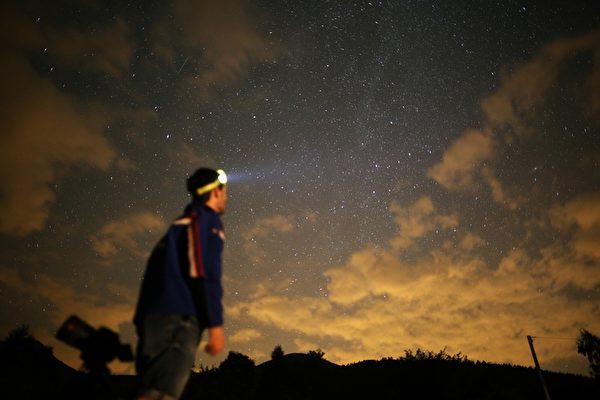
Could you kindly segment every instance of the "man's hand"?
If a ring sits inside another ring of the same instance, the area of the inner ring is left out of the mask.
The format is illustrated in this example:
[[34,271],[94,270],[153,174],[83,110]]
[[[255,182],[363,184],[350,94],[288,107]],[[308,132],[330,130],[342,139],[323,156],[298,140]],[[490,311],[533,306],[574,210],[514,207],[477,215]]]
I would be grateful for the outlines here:
[[224,331],[222,326],[217,326],[209,328],[209,343],[205,346],[205,351],[212,356],[216,356],[218,354],[222,351],[224,347],[225,339]]

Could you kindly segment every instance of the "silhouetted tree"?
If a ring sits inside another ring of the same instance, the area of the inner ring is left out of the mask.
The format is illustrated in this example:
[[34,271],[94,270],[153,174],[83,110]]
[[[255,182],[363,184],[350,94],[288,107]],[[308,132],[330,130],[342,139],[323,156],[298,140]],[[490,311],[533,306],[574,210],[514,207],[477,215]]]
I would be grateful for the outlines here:
[[311,350],[308,352],[308,356],[312,358],[321,359],[323,358],[325,353],[319,348],[320,349],[313,350]]
[[255,366],[255,362],[249,357],[241,353],[230,351],[227,358],[219,365],[219,370],[223,371],[239,373],[244,371],[253,370]]
[[29,329],[29,325],[23,324],[14,329],[9,333],[4,341],[4,343],[10,347],[17,349],[24,347],[28,348],[35,347],[41,347],[50,354],[52,354],[53,350],[51,346],[42,345],[41,343],[36,340],[34,336],[30,333]]
[[9,332],[6,339],[7,342],[20,342],[24,340],[28,340],[32,339],[32,336],[29,331],[29,326],[25,324],[23,324]]
[[224,381],[223,394],[223,398],[227,400],[234,400],[239,399],[252,398],[255,388],[255,362],[246,355],[236,352],[230,351],[227,358],[218,366]]
[[274,360],[279,359],[284,356],[284,352],[281,345],[276,345],[271,354],[271,359]]
[[74,371],[56,359],[52,353],[52,348],[41,343],[30,333],[28,325],[21,325],[10,332],[4,340],[0,342],[0,386],[3,392],[1,398],[10,399],[65,398],[57,394],[63,386],[73,375]]
[[436,353],[429,350],[421,350],[419,347],[413,354],[413,350],[405,350],[405,356],[399,359],[407,361],[424,360],[435,360],[448,361],[469,362],[468,358],[460,352],[453,355],[447,353],[445,348],[441,350]]
[[592,334],[586,330],[582,328],[580,335],[577,340],[577,349],[579,353],[587,357],[589,364],[590,373],[595,379],[600,380],[600,338]]

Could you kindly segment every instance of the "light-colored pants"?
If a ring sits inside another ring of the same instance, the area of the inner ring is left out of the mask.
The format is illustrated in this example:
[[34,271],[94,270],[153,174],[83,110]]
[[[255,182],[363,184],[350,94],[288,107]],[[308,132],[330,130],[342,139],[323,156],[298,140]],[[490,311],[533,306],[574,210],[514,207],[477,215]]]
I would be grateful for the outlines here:
[[197,319],[192,316],[151,314],[144,317],[140,327],[138,325],[138,343],[136,357],[136,368],[140,383],[140,393],[154,399],[178,399],[181,395],[189,378],[202,332]]

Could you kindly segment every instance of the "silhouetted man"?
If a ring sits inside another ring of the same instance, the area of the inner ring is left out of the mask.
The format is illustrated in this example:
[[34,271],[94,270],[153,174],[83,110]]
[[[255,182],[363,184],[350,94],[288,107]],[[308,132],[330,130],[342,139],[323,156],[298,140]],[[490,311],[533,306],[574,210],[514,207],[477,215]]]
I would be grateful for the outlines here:
[[189,378],[197,347],[204,329],[209,329],[209,342],[205,349],[210,355],[217,355],[224,347],[223,317],[221,275],[221,257],[224,240],[224,234],[220,216],[225,211],[227,199],[226,175],[223,171],[200,168],[187,181],[187,187],[193,199],[187,206],[183,215],[174,221],[164,236],[155,247],[148,261],[134,318],[139,338],[136,357],[136,368],[140,381],[139,399],[179,399]]

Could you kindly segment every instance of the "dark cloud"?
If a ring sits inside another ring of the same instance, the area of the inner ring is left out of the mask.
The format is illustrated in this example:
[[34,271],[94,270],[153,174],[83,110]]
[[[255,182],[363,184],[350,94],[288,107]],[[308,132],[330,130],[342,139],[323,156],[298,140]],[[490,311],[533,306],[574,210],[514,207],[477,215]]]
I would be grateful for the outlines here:
[[3,132],[0,142],[0,183],[2,194],[0,198],[0,209],[4,215],[0,228],[0,232],[22,236],[41,229],[47,219],[50,206],[55,198],[52,186],[71,166],[80,165],[107,170],[115,157],[115,150],[103,135],[102,116],[90,114],[61,92],[49,81],[40,77],[23,57],[5,53],[0,71],[2,82],[0,92],[1,112],[0,128]]
[[22,236],[42,229],[49,213],[49,208],[55,197],[52,186],[65,172],[75,165],[80,165],[107,170],[115,159],[115,148],[105,137],[106,113],[95,105],[87,106],[58,88],[48,75],[36,69],[33,59],[48,52],[53,55],[58,65],[74,65],[92,71],[120,75],[127,67],[131,51],[131,44],[127,36],[127,26],[121,21],[88,34],[73,30],[57,30],[39,25],[19,10],[3,6],[1,40],[4,45],[1,54],[3,62],[0,68],[1,139],[0,208],[5,216],[0,225],[0,232]]
[[134,50],[134,44],[132,40],[129,25],[123,20],[119,19],[93,29],[89,33],[84,33],[77,29],[49,30],[45,36],[48,44],[47,52],[69,67],[76,69],[82,69],[93,72],[106,73],[122,79],[129,70]]
[[259,17],[252,14],[252,3],[247,0],[211,0],[207,1],[177,0],[172,3],[172,19],[165,18],[153,32],[153,45],[156,52],[173,64],[183,56],[187,62],[199,69],[192,81],[200,85],[232,83],[245,76],[250,68],[255,64],[273,60],[280,51],[280,46],[268,37],[268,33],[257,29]]

